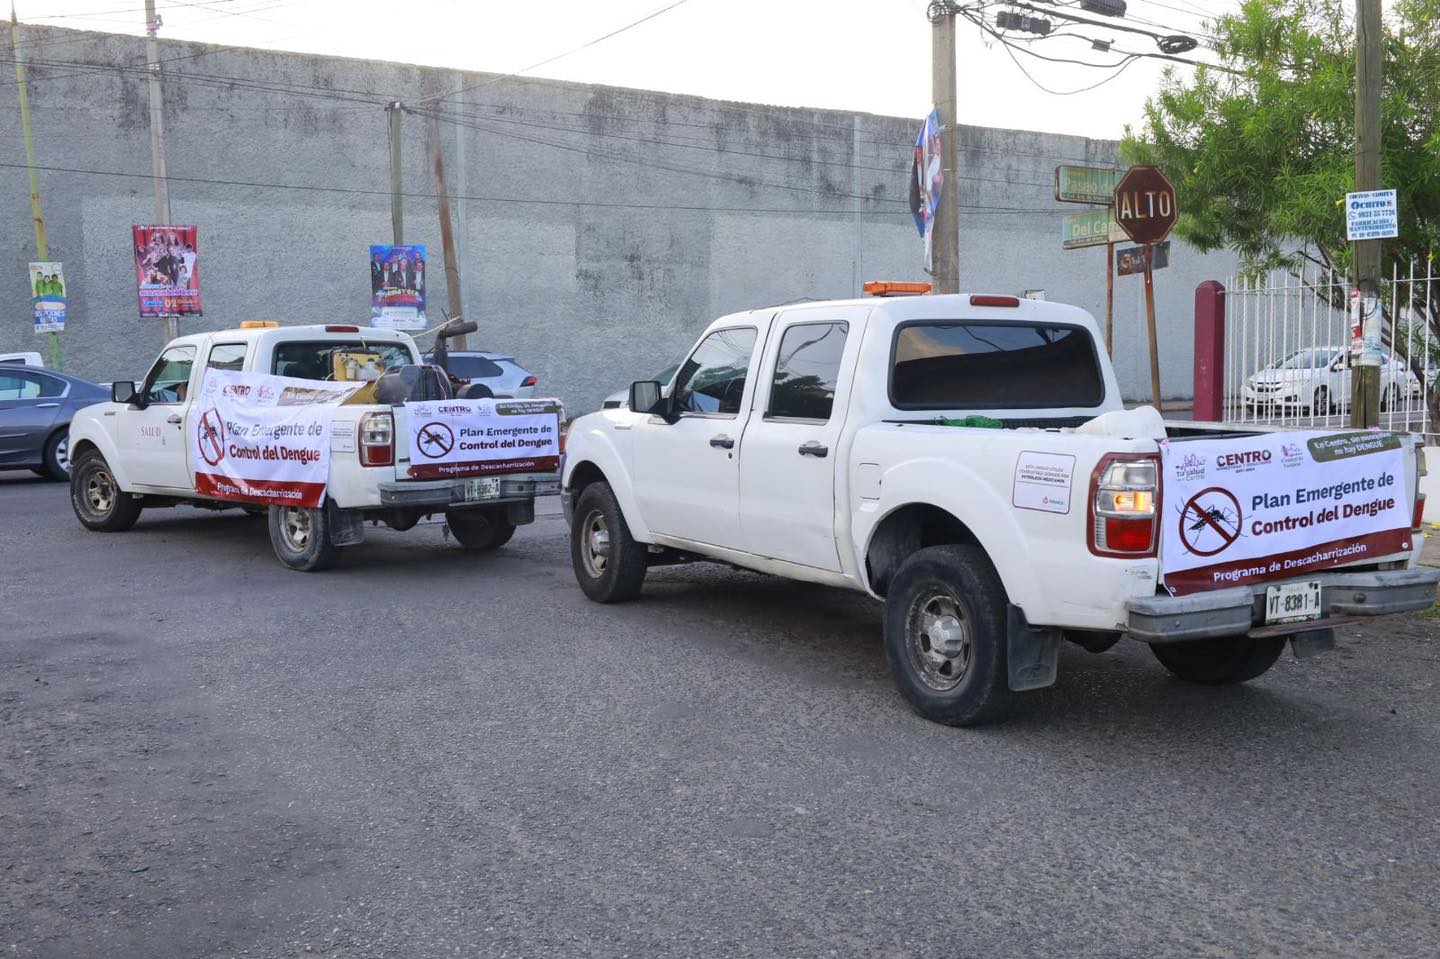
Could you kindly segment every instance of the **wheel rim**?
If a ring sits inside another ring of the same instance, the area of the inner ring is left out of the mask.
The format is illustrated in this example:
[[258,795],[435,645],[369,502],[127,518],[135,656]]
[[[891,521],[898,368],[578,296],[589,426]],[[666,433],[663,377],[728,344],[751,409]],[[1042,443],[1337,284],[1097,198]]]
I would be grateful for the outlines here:
[[117,492],[113,478],[106,469],[96,467],[87,476],[84,491],[86,505],[96,514],[101,515],[108,514],[114,506]]
[[912,605],[907,630],[911,664],[920,679],[932,689],[943,692],[953,690],[965,679],[970,667],[973,651],[973,638],[971,626],[961,606],[953,595],[936,588],[920,595]]
[[610,532],[604,514],[598,510],[593,510],[586,516],[581,528],[581,557],[587,573],[591,578],[599,578],[603,576],[608,566],[611,548]]
[[68,453],[68,437],[62,437],[58,442],[55,449],[55,462],[62,472],[68,474],[70,471],[70,463]]
[[304,551],[307,547],[310,540],[311,528],[310,517],[308,509],[292,507],[284,507],[281,512],[280,520],[282,536],[287,546],[296,551]]

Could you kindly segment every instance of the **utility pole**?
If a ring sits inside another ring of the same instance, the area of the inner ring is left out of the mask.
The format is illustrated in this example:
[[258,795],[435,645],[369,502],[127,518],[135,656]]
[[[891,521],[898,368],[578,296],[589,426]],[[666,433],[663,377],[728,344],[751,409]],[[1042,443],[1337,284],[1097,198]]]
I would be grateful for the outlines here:
[[392,228],[393,232],[393,244],[397,246],[403,245],[403,222],[401,166],[402,150],[401,134],[402,130],[403,104],[399,100],[390,102],[386,107],[389,123]]
[[[156,14],[154,0],[145,0],[147,70],[149,97],[150,136],[152,155],[152,177],[154,190],[155,225],[169,225],[171,220],[165,152],[163,99],[157,38],[160,21]],[[164,320],[165,342],[169,342],[178,335],[178,316],[165,316]]]
[[[41,207],[37,171],[35,165],[28,104],[28,94],[24,62],[18,49],[18,22],[13,1],[11,7],[11,34],[12,56],[15,64],[21,124],[29,186],[38,261],[49,261],[48,247]],[[51,330],[47,335],[47,345],[51,368],[58,369],[61,365],[59,334]]]
[[957,109],[956,20],[958,5],[951,0],[934,0],[927,11],[932,27],[932,93],[941,131],[943,184],[932,230],[932,274],[935,293],[959,293],[959,253],[958,244],[959,180],[957,174]]
[[[1356,90],[1355,113],[1356,142],[1355,192],[1381,189],[1381,142],[1382,23],[1381,0],[1356,0]],[[1380,239],[1354,241],[1353,253],[1357,316],[1365,344],[1379,343],[1380,322],[1379,291],[1380,267]],[[1351,427],[1362,428],[1378,427],[1381,387],[1378,351],[1362,347],[1358,359],[1352,356]]]
[[[444,171],[443,150],[437,116],[432,111],[428,117],[428,128],[436,186],[437,202],[444,260],[450,320],[462,320],[463,304],[460,269],[455,246],[448,193]],[[454,348],[462,350],[467,348],[465,335],[454,337]]]

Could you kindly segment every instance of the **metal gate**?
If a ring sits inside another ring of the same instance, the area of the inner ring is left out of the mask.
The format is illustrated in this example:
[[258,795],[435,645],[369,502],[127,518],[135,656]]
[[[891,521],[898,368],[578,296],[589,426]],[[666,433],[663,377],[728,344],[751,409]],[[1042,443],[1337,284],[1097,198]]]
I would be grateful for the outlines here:
[[[1351,284],[1338,273],[1318,270],[1282,271],[1236,276],[1227,284],[1225,297],[1224,418],[1226,422],[1316,428],[1347,427],[1350,402],[1352,323],[1349,311]],[[1440,278],[1429,263],[1412,263],[1407,272],[1393,269],[1381,292],[1383,358],[1380,427],[1431,434],[1434,427],[1430,411],[1440,351],[1433,329]]]

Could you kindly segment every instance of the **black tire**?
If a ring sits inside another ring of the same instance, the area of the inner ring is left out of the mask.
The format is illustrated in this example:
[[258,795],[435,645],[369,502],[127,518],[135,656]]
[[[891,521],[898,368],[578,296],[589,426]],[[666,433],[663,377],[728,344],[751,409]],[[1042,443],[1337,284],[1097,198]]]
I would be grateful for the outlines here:
[[68,481],[70,474],[68,431],[68,427],[57,431],[49,437],[43,452],[43,475],[57,481]]
[[1157,660],[1176,677],[1189,682],[1213,686],[1237,684],[1259,677],[1275,663],[1286,645],[1287,636],[1253,639],[1243,636],[1235,636],[1168,644],[1152,644],[1151,649]]
[[92,450],[82,456],[74,465],[70,475],[70,497],[73,511],[82,525],[93,531],[118,532],[130,529],[138,519],[142,509],[141,502],[120,489],[108,464],[98,451]]
[[1381,409],[1385,411],[1393,411],[1398,410],[1401,406],[1401,400],[1399,386],[1393,383],[1391,387],[1384,391],[1381,401]]
[[647,570],[647,548],[633,538],[611,486],[603,481],[593,483],[585,487],[576,504],[571,529],[571,549],[572,565],[579,587],[592,600],[603,603],[623,602],[634,598],[640,592]]
[[[897,687],[916,712],[929,720],[953,726],[974,725],[997,717],[1011,699],[1008,680],[1006,611],[1008,599],[998,575],[982,550],[970,546],[948,545],[924,548],[909,556],[894,576],[886,595],[884,637],[887,660]],[[942,628],[950,634],[950,642],[963,644],[952,653],[936,645],[935,633]]]
[[1333,412],[1329,398],[1328,388],[1324,386],[1320,386],[1316,390],[1312,400],[1311,411],[1311,415],[1321,415],[1328,416]]
[[509,522],[506,509],[502,507],[496,507],[449,511],[445,513],[446,521],[451,533],[459,544],[467,550],[492,550],[501,547],[513,537],[516,529],[515,525]]
[[283,507],[271,505],[269,509],[268,522],[269,534],[275,554],[282,564],[293,570],[308,572],[325,570],[334,566],[338,558],[339,549],[331,540],[328,519],[325,508]]

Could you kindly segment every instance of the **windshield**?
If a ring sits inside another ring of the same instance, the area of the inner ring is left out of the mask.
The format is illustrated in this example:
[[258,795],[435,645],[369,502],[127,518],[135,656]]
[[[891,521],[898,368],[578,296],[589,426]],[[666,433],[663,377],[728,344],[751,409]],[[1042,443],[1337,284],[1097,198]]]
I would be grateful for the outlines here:
[[1336,351],[1316,349],[1303,349],[1295,352],[1270,367],[1272,369],[1293,370],[1298,369],[1319,369],[1328,366],[1334,357]]
[[276,346],[272,362],[272,372],[277,375],[312,380],[334,380],[334,354],[339,353],[378,353],[383,368],[411,364],[413,360],[411,352],[405,345],[391,342],[367,342],[357,339],[352,340],[297,341],[285,342]]

